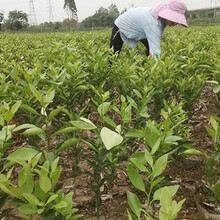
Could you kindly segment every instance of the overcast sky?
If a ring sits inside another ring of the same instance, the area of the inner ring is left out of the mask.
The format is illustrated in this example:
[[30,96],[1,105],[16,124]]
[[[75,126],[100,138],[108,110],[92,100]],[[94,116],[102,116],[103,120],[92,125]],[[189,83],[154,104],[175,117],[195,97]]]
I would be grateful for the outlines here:
[[[160,3],[166,3],[170,0],[75,0],[78,12],[78,18],[80,22],[87,17],[92,15],[102,6],[106,8],[112,3],[116,4],[120,12],[125,8],[129,8],[132,4],[135,6],[149,6]],[[8,15],[8,12],[16,9],[24,12],[29,14],[29,0],[0,0],[0,12],[4,12],[6,19]],[[37,23],[49,21],[49,0],[33,0],[36,15]],[[56,21],[62,21],[68,17],[63,8],[64,0],[51,0],[52,4],[53,20]],[[192,9],[196,9],[201,8],[210,7],[211,3],[213,7],[215,0],[183,0],[189,10]]]

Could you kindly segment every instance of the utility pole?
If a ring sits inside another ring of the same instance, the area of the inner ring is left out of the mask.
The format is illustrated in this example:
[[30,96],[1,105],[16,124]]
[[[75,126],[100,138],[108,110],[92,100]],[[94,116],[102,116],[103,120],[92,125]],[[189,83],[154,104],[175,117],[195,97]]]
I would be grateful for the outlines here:
[[32,25],[37,25],[37,22],[35,10],[33,0],[29,0],[29,24]]
[[49,0],[49,22],[54,22],[53,16],[52,5],[52,0]]

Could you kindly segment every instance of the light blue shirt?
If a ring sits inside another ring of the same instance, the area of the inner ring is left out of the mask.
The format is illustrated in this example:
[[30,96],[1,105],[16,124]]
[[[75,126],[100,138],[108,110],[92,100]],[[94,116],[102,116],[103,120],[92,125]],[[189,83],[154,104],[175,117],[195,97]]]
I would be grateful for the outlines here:
[[132,48],[135,48],[140,40],[145,39],[147,38],[149,45],[150,51],[154,56],[156,55],[160,56],[161,52],[160,43],[161,38],[163,34],[163,31],[165,27],[161,24],[161,20],[157,20],[153,15],[152,17],[151,11],[152,7],[140,7],[136,8],[132,8],[127,11],[121,15],[115,20],[115,24],[119,29],[121,38],[125,44]]

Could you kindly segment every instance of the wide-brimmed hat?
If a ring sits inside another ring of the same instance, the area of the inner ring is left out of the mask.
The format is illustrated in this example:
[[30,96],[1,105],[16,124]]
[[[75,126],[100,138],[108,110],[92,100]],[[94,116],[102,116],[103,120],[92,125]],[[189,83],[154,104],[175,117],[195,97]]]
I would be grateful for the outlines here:
[[158,16],[160,17],[171,21],[182,25],[186,27],[188,26],[187,23],[185,16],[185,9],[186,9],[185,5],[182,1],[178,0],[173,0],[165,6],[162,10],[158,12]]

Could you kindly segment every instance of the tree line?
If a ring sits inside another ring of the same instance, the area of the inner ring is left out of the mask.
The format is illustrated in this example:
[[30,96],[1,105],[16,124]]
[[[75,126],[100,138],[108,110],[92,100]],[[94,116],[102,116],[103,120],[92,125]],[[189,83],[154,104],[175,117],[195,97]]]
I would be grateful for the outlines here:
[[108,8],[100,7],[95,13],[95,14],[86,18],[81,22],[79,24],[77,17],[77,9],[74,0],[64,0],[64,7],[68,14],[68,18],[61,22],[45,22],[38,25],[29,25],[28,20],[28,15],[21,11],[16,10],[10,11],[8,15],[8,19],[4,19],[4,14],[0,12],[0,31],[29,31],[33,30],[40,31],[42,30],[47,31],[62,31],[66,30],[67,31],[77,29],[84,29],[91,28],[108,27],[113,25],[114,21],[120,14],[127,10],[126,9],[120,13],[116,5],[112,3]]

